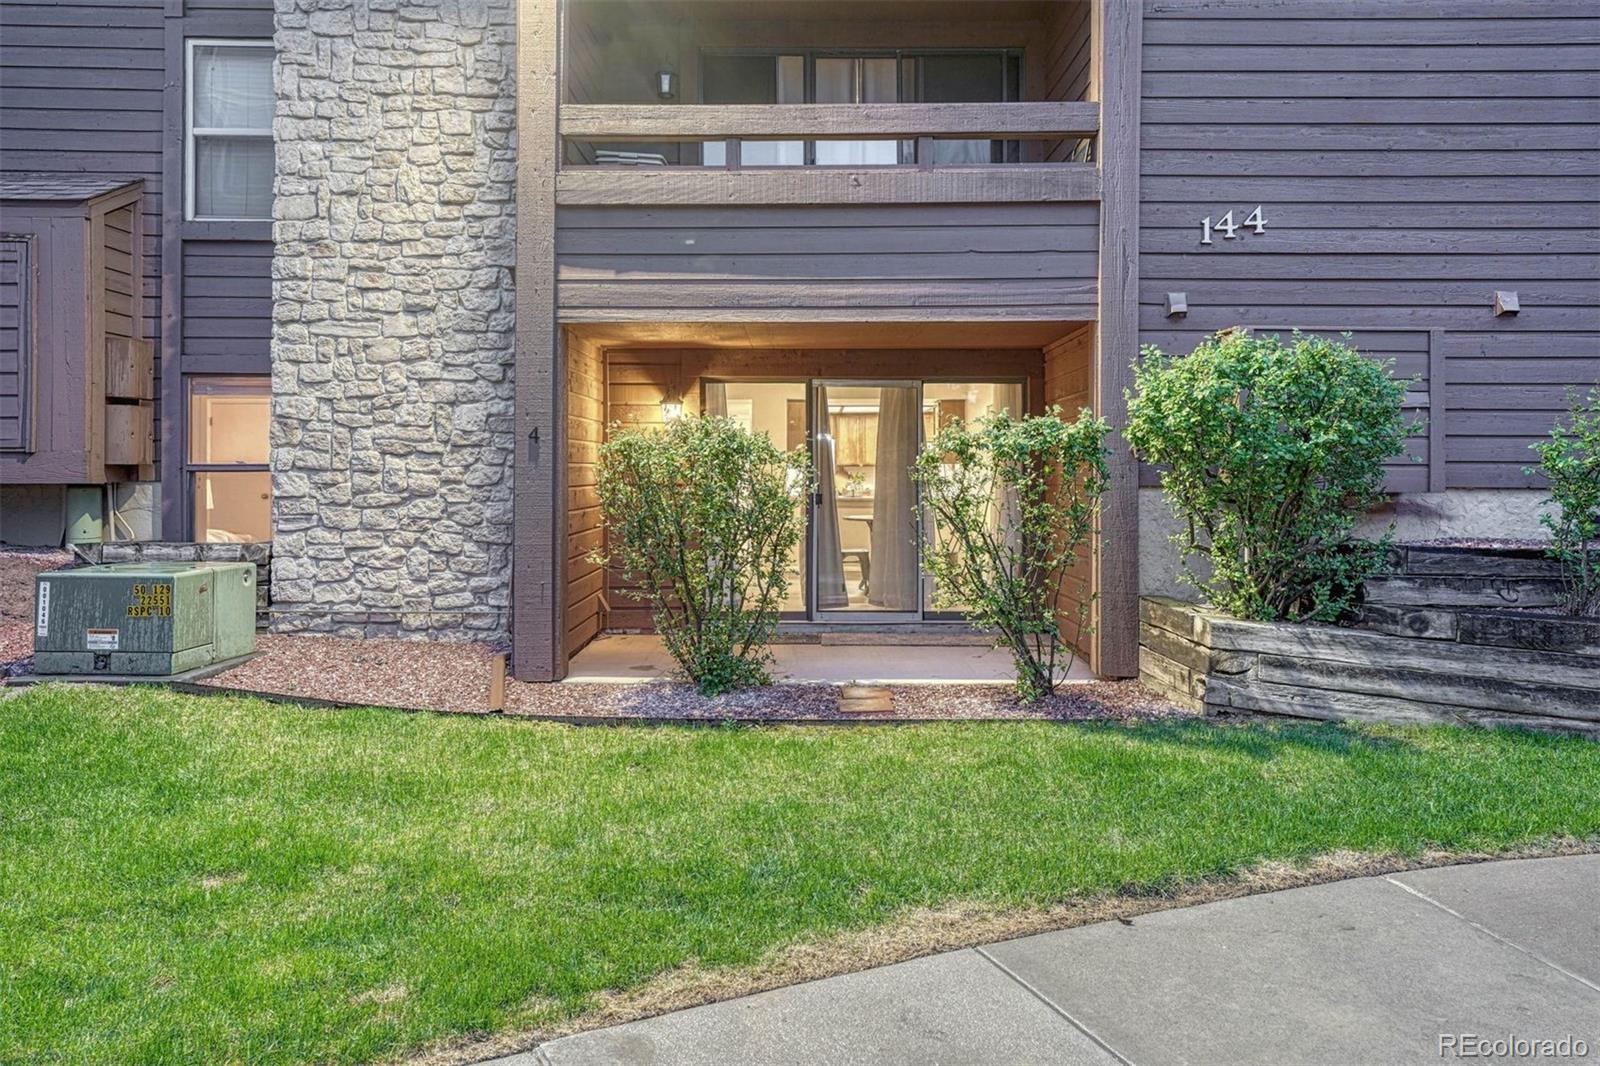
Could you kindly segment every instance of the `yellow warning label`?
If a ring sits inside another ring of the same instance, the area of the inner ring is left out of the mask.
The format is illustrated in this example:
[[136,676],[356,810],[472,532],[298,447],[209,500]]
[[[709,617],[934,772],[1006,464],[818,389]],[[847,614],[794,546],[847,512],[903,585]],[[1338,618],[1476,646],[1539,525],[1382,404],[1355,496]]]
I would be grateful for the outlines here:
[[131,589],[133,602],[127,607],[127,616],[135,618],[170,617],[172,612],[172,586],[167,584],[145,584],[135,583]]

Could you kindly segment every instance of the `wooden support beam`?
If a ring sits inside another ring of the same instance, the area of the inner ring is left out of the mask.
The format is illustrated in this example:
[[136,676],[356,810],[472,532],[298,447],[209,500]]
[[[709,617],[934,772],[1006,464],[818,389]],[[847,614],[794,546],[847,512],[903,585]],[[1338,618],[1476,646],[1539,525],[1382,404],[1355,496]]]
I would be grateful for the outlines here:
[[563,206],[624,205],[747,205],[1048,202],[1093,201],[1101,196],[1101,170],[1091,163],[959,167],[785,168],[728,170],[688,168],[567,168],[556,177],[556,201]]
[[555,179],[560,143],[556,128],[558,101],[561,3],[557,0],[518,0],[517,101],[518,127],[516,313],[517,321],[513,575],[512,601],[513,674],[523,680],[559,680],[566,672],[564,609],[565,539],[557,537],[566,515],[560,497],[564,489],[564,377],[555,308]]
[[1100,127],[1100,104],[1092,102],[1014,102],[1004,103],[706,105],[565,105],[560,108],[559,130],[563,138],[630,141],[714,141],[734,137],[745,139],[832,139],[931,135],[970,138],[1056,138],[1093,136]]
[[1094,411],[1111,424],[1110,486],[1101,504],[1101,526],[1095,547],[1095,586],[1098,596],[1091,660],[1093,668],[1102,676],[1129,677],[1138,675],[1139,518],[1137,464],[1120,432],[1127,423],[1126,390],[1132,386],[1132,365],[1139,345],[1139,149],[1141,85],[1142,5],[1118,0],[1094,0],[1092,20],[1093,64],[1091,87],[1101,104],[1102,131],[1098,156],[1102,173],[1099,274],[1099,314],[1094,382]]

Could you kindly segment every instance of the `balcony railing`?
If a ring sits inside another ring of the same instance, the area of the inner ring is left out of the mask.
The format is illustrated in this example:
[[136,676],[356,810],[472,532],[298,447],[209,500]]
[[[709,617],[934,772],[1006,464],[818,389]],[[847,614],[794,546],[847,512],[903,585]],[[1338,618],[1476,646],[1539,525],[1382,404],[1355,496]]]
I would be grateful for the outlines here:
[[[559,110],[559,132],[566,146],[676,144],[721,146],[714,165],[636,165],[651,153],[636,152],[628,157],[635,165],[620,165],[621,153],[588,153],[595,162],[565,163],[557,180],[558,201],[571,204],[1041,201],[1098,199],[1100,174],[1093,163],[1048,160],[1061,156],[1061,145],[1096,139],[1099,132],[1099,104],[1080,102],[1021,102],[972,104],[626,105],[563,105]],[[832,166],[764,165],[750,162],[745,146],[754,142],[826,142],[900,141],[915,148],[896,154],[897,163]],[[1006,163],[938,162],[938,141],[1016,142],[1030,147],[1014,152]]]

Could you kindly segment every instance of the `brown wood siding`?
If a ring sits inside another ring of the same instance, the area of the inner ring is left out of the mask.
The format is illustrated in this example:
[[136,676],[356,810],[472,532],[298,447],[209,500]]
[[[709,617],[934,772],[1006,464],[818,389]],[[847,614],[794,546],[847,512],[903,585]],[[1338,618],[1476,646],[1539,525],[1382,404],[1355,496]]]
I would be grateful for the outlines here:
[[[116,268],[121,248],[107,253],[106,335],[113,338],[132,330],[119,316],[142,316],[142,335],[160,350],[159,387],[158,451],[170,464],[181,465],[182,389],[180,370],[266,373],[270,300],[259,296],[269,269],[270,223],[184,223],[182,206],[184,38],[271,38],[272,0],[5,0],[0,63],[0,173],[43,172],[142,178],[145,186],[138,232],[143,260],[142,279],[124,296]],[[183,275],[239,279],[235,273],[205,274],[206,261],[240,254],[257,259],[249,267],[253,291],[231,294],[201,291],[195,330],[184,318],[190,308]],[[189,534],[179,470],[163,470],[165,535],[178,539]],[[199,362],[179,364],[193,350]]]
[[271,272],[273,248],[270,242],[242,241],[187,241],[183,250],[183,338],[182,365],[185,372],[238,372],[262,374],[271,372],[269,355],[272,306]]
[[[1085,326],[1044,348],[1043,406],[1059,406],[1064,419],[1073,420],[1085,408],[1093,409],[1093,364],[1095,345],[1093,326]],[[1056,602],[1063,635],[1084,655],[1089,655],[1093,645],[1088,632],[1079,630],[1079,620],[1085,618],[1084,609],[1087,604],[1092,609],[1093,571],[1093,546],[1086,545],[1077,564],[1070,571]],[[1087,617],[1092,626],[1094,619],[1092,613]]]
[[[1208,332],[1234,325],[1355,333],[1356,343],[1396,362],[1400,375],[1417,378],[1416,412],[1435,421],[1410,450],[1423,461],[1391,463],[1391,489],[1506,488],[1537,484],[1523,473],[1536,440],[1565,407],[1564,391],[1600,381],[1600,72],[1600,10],[1573,3],[1487,5],[1381,0],[1352,5],[1310,0],[1145,0],[1140,311],[1143,342],[1187,352]],[[1200,246],[1200,219],[1232,210],[1238,223],[1260,203],[1267,230]],[[1494,291],[1517,290],[1521,314],[1495,318]],[[1184,291],[1190,311],[1182,320],[1164,316],[1165,294]]]
[[105,330],[107,338],[130,342],[143,338],[142,279],[135,279],[136,264],[141,250],[135,247],[137,232],[134,207],[130,206],[107,212],[103,221],[104,262],[103,283],[104,288]]
[[679,320],[733,315],[777,321],[859,317],[883,319],[976,318],[1093,318],[1098,267],[1098,207],[1084,204],[1038,204],[745,207],[565,207],[558,210],[557,250],[560,314],[567,321]]
[[599,447],[604,438],[606,403],[606,364],[604,351],[595,342],[569,335],[567,341],[567,553],[567,577],[566,654],[572,656],[603,628],[605,613],[605,568],[588,560],[590,553],[602,547],[603,531],[596,484]]
[[[1080,101],[1089,99],[1091,90],[1092,26],[1091,3],[1060,3],[1051,9],[1046,22],[1042,46],[1030,49],[1030,81],[1028,95],[1035,99]],[[1047,162],[1064,162],[1082,158],[1077,139],[1064,139],[1046,144],[1044,157]]]
[[159,245],[163,146],[162,123],[164,69],[163,4],[160,0],[61,0],[49,3],[6,0],[0,19],[4,39],[0,59],[0,173],[68,173],[145,180],[142,207],[143,280],[132,308],[143,317],[143,337],[156,338],[160,333],[159,293],[161,266]]
[[32,309],[34,274],[31,239],[27,237],[0,238],[0,449],[26,450],[31,439],[29,422],[33,367]]

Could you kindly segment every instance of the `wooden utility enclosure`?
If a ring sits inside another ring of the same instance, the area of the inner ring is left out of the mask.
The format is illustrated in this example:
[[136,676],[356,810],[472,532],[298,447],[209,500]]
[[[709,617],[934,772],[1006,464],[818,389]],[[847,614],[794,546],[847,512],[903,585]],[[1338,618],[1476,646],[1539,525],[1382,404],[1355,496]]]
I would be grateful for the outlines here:
[[10,175],[0,185],[0,478],[11,484],[81,484],[149,480],[154,477],[154,373],[151,344],[143,337],[142,183],[65,175]]

